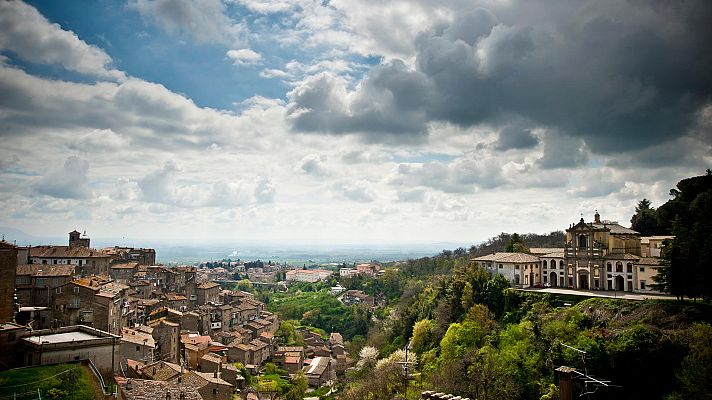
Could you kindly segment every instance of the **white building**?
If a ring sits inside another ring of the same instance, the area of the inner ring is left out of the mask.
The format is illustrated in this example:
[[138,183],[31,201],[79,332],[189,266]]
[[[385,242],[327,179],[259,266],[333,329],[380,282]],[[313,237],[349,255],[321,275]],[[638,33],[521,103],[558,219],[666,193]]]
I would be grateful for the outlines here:
[[490,273],[503,275],[512,285],[517,286],[524,285],[529,286],[540,281],[539,269],[540,261],[539,257],[533,255],[522,253],[510,253],[500,252],[476,258],[475,259],[479,264],[487,269]]
[[321,270],[317,269],[315,270],[291,270],[286,272],[286,279],[288,283],[293,281],[300,282],[308,282],[313,283],[327,278],[331,276],[333,272],[329,270]]

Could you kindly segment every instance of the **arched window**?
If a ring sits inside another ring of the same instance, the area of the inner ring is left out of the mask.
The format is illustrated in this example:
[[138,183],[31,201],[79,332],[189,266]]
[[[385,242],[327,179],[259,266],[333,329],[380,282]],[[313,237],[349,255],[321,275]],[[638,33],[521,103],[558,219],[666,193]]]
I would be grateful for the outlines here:
[[607,272],[612,272],[612,265],[609,261],[607,264]]
[[562,269],[563,271],[564,267],[564,262],[565,261],[561,260],[559,262],[559,269]]
[[632,273],[633,271],[633,267],[632,263],[627,263],[627,273]]
[[586,235],[580,235],[579,238],[579,247],[583,247],[583,248],[587,247],[587,239]]
[[622,273],[623,271],[623,266],[621,262],[620,261],[616,263],[616,272]]
[[547,260],[543,260],[543,267],[544,269],[548,268],[548,265]]

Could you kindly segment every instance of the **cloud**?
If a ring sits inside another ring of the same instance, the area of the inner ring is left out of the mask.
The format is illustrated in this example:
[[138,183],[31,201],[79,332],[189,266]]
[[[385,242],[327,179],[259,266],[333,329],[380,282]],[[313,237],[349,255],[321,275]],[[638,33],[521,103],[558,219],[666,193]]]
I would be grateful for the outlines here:
[[269,179],[265,178],[260,178],[257,183],[254,190],[254,195],[258,203],[270,203],[274,201],[275,194],[276,190],[273,184]]
[[587,149],[583,140],[579,138],[574,138],[550,132],[545,136],[543,156],[537,160],[538,166],[544,169],[563,168],[575,168],[586,164],[589,159]]
[[159,27],[170,34],[186,36],[199,43],[217,42],[233,47],[240,47],[245,44],[246,27],[234,20],[227,15],[225,6],[221,0],[136,0],[129,3],[137,10],[143,18],[154,23]]
[[67,145],[68,148],[81,151],[87,153],[95,153],[101,151],[118,151],[127,148],[130,142],[127,138],[114,132],[110,129],[96,129],[71,141]]
[[319,156],[314,154],[310,154],[303,157],[299,164],[299,167],[301,171],[309,175],[321,177],[330,175],[330,171],[328,169],[326,165],[327,157],[324,155]]
[[398,201],[403,202],[412,202],[419,203],[424,201],[425,197],[426,191],[422,189],[414,189],[412,190],[399,190],[397,194]]
[[500,130],[496,146],[497,150],[524,149],[528,149],[536,146],[539,142],[539,140],[531,131],[518,124],[510,124],[505,126]]
[[236,66],[249,65],[253,65],[259,63],[263,57],[260,54],[250,49],[242,49],[236,50],[232,49],[226,52],[226,56],[231,59]]
[[[421,139],[428,133],[430,123],[440,121],[466,127],[484,124],[503,127],[513,118],[522,118],[540,127],[558,131],[561,135],[581,139],[590,151],[601,154],[641,148],[687,135],[694,124],[698,112],[709,104],[712,91],[712,62],[704,37],[712,36],[712,26],[702,22],[712,16],[712,5],[701,0],[678,5],[648,1],[632,3],[610,1],[562,4],[543,1],[515,1],[499,3],[475,2],[472,13],[458,13],[452,20],[421,34],[415,41],[416,62],[413,66],[393,58],[374,68],[356,85],[349,87],[332,78],[307,80],[289,95],[294,130],[334,133],[360,133],[369,141],[393,140],[393,136]],[[514,144],[533,144],[532,136],[521,136]],[[512,143],[501,142],[499,146],[506,147]]]
[[[2,135],[14,135],[38,132],[42,130],[97,131],[86,137],[91,140],[111,139],[104,146],[111,144],[117,145],[126,140],[136,146],[159,148],[205,148],[214,143],[220,146],[234,136],[238,118],[226,112],[196,106],[191,100],[182,95],[172,92],[162,85],[131,78],[121,83],[103,82],[94,85],[43,79],[30,75],[19,69],[0,65],[0,91],[5,95],[0,98]],[[79,149],[83,146],[72,139],[69,146]],[[248,132],[240,134],[244,138],[251,137]]]
[[111,80],[123,80],[127,76],[122,72],[111,68],[112,60],[103,50],[80,39],[73,32],[64,30],[57,24],[51,23],[33,7],[20,1],[1,1],[0,6],[0,51],[9,51],[26,61],[39,64],[59,65],[68,70]]
[[386,65],[374,67],[360,84],[358,91],[348,95],[347,84],[342,78],[326,73],[305,79],[304,83],[289,93],[288,116],[295,130],[303,132],[313,131],[334,134],[361,133],[373,141],[420,141],[427,130],[425,115],[422,108],[427,104],[426,93],[430,90],[428,81],[418,72],[408,70],[404,63],[395,61]]
[[365,182],[357,181],[349,182],[338,183],[333,186],[333,190],[348,199],[357,202],[367,203],[375,200],[376,196],[368,188],[367,184]]
[[59,199],[88,199],[92,197],[92,193],[89,186],[88,175],[89,163],[85,160],[73,156],[66,159],[61,168],[52,170],[35,184],[33,188],[36,193],[53,197]]
[[175,180],[176,174],[180,169],[179,165],[173,161],[168,161],[159,169],[149,173],[137,183],[143,194],[143,199],[149,202],[162,203],[174,203],[177,201],[176,184]]
[[500,161],[485,154],[479,154],[469,153],[446,164],[438,161],[428,162],[420,164],[400,164],[395,175],[390,178],[389,184],[399,187],[429,187],[446,193],[471,194],[477,189],[491,189],[506,184],[507,181],[502,174],[502,167]]
[[576,197],[602,197],[621,190],[625,186],[626,182],[615,176],[615,172],[607,169],[600,169],[596,170],[592,170],[583,174],[578,184],[574,184],[567,192]]

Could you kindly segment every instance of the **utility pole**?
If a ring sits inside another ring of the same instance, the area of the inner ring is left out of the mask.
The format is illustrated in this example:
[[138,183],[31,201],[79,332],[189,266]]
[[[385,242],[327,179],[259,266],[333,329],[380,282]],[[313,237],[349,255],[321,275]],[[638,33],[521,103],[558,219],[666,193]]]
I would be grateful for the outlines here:
[[404,375],[404,398],[407,399],[407,395],[409,375],[409,364],[415,364],[415,362],[409,361],[408,358],[409,352],[412,348],[412,339],[407,344],[404,349],[405,353],[405,362],[397,362],[397,364],[401,364],[403,369]]

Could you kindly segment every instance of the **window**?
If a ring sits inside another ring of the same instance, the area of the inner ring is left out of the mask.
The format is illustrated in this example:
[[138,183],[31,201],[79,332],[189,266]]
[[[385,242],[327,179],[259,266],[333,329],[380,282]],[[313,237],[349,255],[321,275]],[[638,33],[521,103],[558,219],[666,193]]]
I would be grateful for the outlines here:
[[546,268],[547,270],[548,266],[547,260],[543,260],[542,265],[545,270]]
[[74,293],[77,294],[79,293],[79,287],[74,287],[73,290]]
[[54,259],[53,262],[53,264],[57,264],[57,261],[59,260]]
[[543,282],[546,283],[547,283],[547,277],[545,274],[543,277]]
[[138,344],[136,347],[136,352],[139,352],[140,351],[140,347]]
[[621,273],[623,272],[623,266],[621,262],[617,262],[616,265],[616,272]]
[[580,235],[579,238],[579,247],[587,247],[587,237],[584,235]]
[[213,395],[217,395],[217,388],[213,388]]
[[62,286],[58,287],[55,289],[55,293],[57,294],[61,294],[62,292],[62,287],[60,287]]
[[628,263],[627,266],[627,273],[632,273],[633,271],[633,267],[631,263]]
[[612,272],[612,265],[609,261],[609,263],[607,263],[607,272]]
[[47,264],[47,260],[42,260],[42,264]]
[[641,272],[645,272],[645,267],[640,267],[639,270]]
[[562,270],[564,269],[564,264],[563,260],[560,260],[559,263],[559,269],[563,269]]
[[641,290],[645,290],[646,288],[646,281],[644,280],[640,280],[640,288]]
[[502,269],[503,268],[503,264],[499,264],[499,269]]
[[519,265],[515,265],[515,269],[519,270],[517,269],[519,269]]
[[599,277],[599,268],[597,267],[595,268],[594,269],[594,277]]

